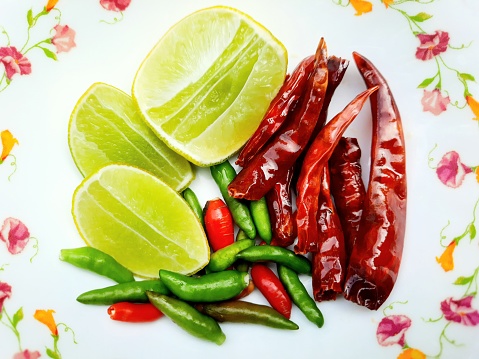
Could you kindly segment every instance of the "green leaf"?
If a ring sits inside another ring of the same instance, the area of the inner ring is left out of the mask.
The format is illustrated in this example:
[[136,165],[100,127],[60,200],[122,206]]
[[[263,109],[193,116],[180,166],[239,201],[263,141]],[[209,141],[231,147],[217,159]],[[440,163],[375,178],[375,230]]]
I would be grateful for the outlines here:
[[473,280],[474,276],[467,277],[461,276],[460,278],[459,276],[453,284],[456,285],[466,285],[470,283]]
[[13,316],[12,320],[12,324],[15,329],[16,327],[20,321],[24,318],[23,309],[21,306]]
[[43,51],[47,57],[52,59],[56,61],[57,59],[57,55],[52,51],[44,47],[39,46]]
[[423,22],[431,18],[433,16],[424,12],[421,12],[417,14],[412,16],[409,16],[410,19],[416,22]]
[[475,82],[475,80],[474,76],[468,73],[460,73],[459,75],[462,79],[467,81],[471,81]]
[[33,23],[33,16],[32,9],[29,9],[27,13],[27,22],[29,27],[31,27]]
[[472,240],[476,237],[477,231],[476,233],[476,228],[474,224],[475,223],[471,223],[470,227],[469,225],[469,229],[470,239]]
[[50,358],[59,359],[61,358],[59,354],[51,349],[49,348],[47,348],[46,351],[46,353]]
[[436,77],[430,77],[432,78],[427,78],[418,85],[418,88],[425,88],[432,83],[435,78]]

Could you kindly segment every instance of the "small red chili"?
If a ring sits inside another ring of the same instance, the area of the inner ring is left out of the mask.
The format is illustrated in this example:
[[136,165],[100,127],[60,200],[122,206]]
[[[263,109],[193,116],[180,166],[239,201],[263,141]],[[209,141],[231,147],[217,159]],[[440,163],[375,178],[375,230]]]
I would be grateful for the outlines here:
[[111,319],[119,321],[128,322],[147,322],[156,320],[162,317],[163,313],[150,303],[139,303],[123,302],[119,302],[110,306],[107,311]]
[[215,198],[215,199],[207,201],[205,208],[205,214],[204,218],[206,231],[209,243],[213,251],[216,251],[229,245],[234,243],[234,230],[233,219],[230,211],[225,202],[219,198]]
[[251,273],[251,277],[254,284],[264,296],[273,308],[288,319],[291,317],[292,302],[281,281],[270,268],[265,265],[256,263],[252,266]]

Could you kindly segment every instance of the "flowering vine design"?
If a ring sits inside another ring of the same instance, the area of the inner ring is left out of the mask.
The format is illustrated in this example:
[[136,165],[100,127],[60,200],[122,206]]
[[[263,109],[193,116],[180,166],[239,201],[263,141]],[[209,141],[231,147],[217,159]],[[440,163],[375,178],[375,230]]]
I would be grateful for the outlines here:
[[100,5],[105,9],[109,11],[115,12],[120,14],[120,18],[114,16],[113,21],[108,21],[102,20],[102,22],[109,24],[114,24],[122,20],[124,15],[123,16],[123,11],[130,5],[131,1],[132,0],[100,0]]
[[[0,63],[4,66],[4,71],[0,78],[0,92],[4,91],[12,82],[16,74],[21,76],[31,74],[32,70],[32,65],[28,57],[29,53],[34,50],[41,50],[47,58],[58,60],[57,54],[70,51],[70,49],[76,46],[75,41],[75,31],[68,26],[61,24],[61,13],[55,6],[59,0],[49,0],[46,6],[39,12],[35,14],[31,8],[26,14],[27,24],[26,39],[22,46],[17,46],[11,43],[11,39],[7,31],[0,27],[1,32],[4,36],[6,40],[6,44],[0,47]],[[52,27],[51,32],[47,37],[32,43],[32,32],[35,27],[42,18],[51,17],[52,13],[55,16],[56,24]]]
[[1,148],[2,150],[0,156],[0,165],[4,164],[7,158],[10,157],[14,159],[9,163],[14,168],[12,172],[9,176],[9,181],[11,177],[16,171],[17,166],[16,163],[16,158],[11,152],[14,146],[19,144],[18,140],[15,138],[9,130],[4,130],[0,132],[0,139],[2,147]]
[[23,222],[15,218],[9,217],[4,220],[3,224],[0,228],[0,242],[4,242],[7,248],[8,252],[13,255],[21,253],[26,247],[30,240],[35,240],[34,249],[36,250],[35,254],[30,259],[31,262],[38,252],[38,242],[35,238],[30,236],[30,232],[26,226]]
[[[423,90],[421,102],[424,111],[429,112],[436,116],[447,110],[448,106],[454,106],[458,108],[462,108],[469,107],[473,115],[473,120],[479,121],[479,101],[473,97],[468,84],[476,81],[472,74],[461,71],[447,63],[443,56],[447,51],[460,50],[466,48],[466,45],[456,46],[451,45],[448,31],[438,30],[431,32],[427,31],[423,28],[423,24],[434,16],[426,12],[421,12],[413,14],[407,12],[403,7],[404,4],[411,3],[426,5],[435,2],[435,0],[377,0],[387,8],[399,14],[405,18],[413,35],[416,37],[419,43],[416,49],[415,55],[416,59],[433,64],[435,73],[422,81],[417,87]],[[351,5],[355,11],[355,15],[359,16],[373,11],[373,2],[366,0],[332,0],[337,4],[346,7]],[[447,75],[452,75],[462,88],[462,94],[453,96],[444,86],[444,80]]]

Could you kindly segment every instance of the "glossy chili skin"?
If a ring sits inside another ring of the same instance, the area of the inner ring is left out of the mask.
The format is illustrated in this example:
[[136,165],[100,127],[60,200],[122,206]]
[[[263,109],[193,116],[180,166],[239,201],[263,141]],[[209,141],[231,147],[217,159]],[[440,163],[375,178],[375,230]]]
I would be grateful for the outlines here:
[[250,211],[258,234],[260,238],[264,241],[269,244],[272,239],[272,234],[271,221],[266,200],[267,198],[263,197],[258,200],[250,201]]
[[198,199],[194,191],[190,188],[186,188],[182,193],[182,196],[188,204],[203,226],[204,228],[204,222],[203,211]]
[[131,282],[135,280],[132,272],[114,259],[113,257],[106,253],[95,248],[86,246],[88,247],[82,247],[70,249],[62,249],[60,253],[60,260],[67,262],[80,268],[88,270],[111,279],[119,283]]
[[312,279],[313,295],[315,300],[319,301],[335,299],[337,293],[342,293],[343,286],[347,268],[346,265],[346,246],[340,220],[332,199],[330,189],[330,179],[328,165],[323,168],[323,174],[321,186],[321,191],[318,199],[319,203],[319,209],[317,215],[319,237],[317,242],[319,246],[313,251],[312,258]]
[[151,303],[139,303],[123,302],[119,302],[112,305],[106,310],[112,320],[134,323],[137,322],[147,322],[154,321],[162,317],[163,313]]
[[376,311],[388,297],[395,283],[398,274],[404,243],[406,220],[407,186],[406,177],[406,151],[401,119],[395,100],[385,79],[370,61],[354,52],[354,59],[367,87],[379,86],[379,90],[371,97],[372,125],[373,132],[372,136],[370,177],[360,227],[360,234],[355,244],[350,258],[344,293],[346,299]]
[[251,277],[254,284],[267,300],[271,306],[286,318],[290,319],[292,306],[292,302],[283,285],[279,278],[276,275],[270,268],[263,264],[255,263],[251,269]]
[[374,87],[363,92],[354,99],[337,115],[326,124],[316,137],[306,153],[301,169],[297,184],[297,196],[296,201],[297,207],[296,220],[298,231],[298,248],[301,249],[308,243],[314,242],[318,237],[317,214],[319,206],[318,199],[321,190],[322,168],[328,165],[328,161],[338,142],[347,128],[357,116],[368,98],[378,87]]
[[77,301],[84,304],[103,305],[110,305],[119,302],[137,302],[139,303],[148,302],[148,299],[146,295],[146,291],[151,291],[164,294],[168,294],[170,293],[166,286],[158,279],[154,279],[150,280],[147,280],[122,283],[107,287],[92,290],[82,293],[77,297]]
[[340,220],[346,243],[346,249],[347,257],[349,257],[359,232],[359,226],[361,218],[366,191],[362,178],[362,170],[360,161],[361,157],[361,150],[356,138],[346,137],[342,137],[330,158],[329,163],[331,182],[331,192]]
[[266,143],[278,130],[284,123],[290,110],[295,106],[299,99],[310,74],[314,66],[314,56],[309,56],[302,60],[291,74],[285,81],[275,98],[271,103],[263,119],[255,132],[240,152],[235,163],[243,167],[255,156]]
[[327,62],[327,51],[325,42],[322,38],[316,52],[313,71],[308,80],[304,94],[294,110],[291,114],[292,118],[288,122],[286,126],[282,127],[264,147],[238,174],[228,187],[228,191],[231,196],[241,199],[256,200],[264,196],[279,181],[294,164],[308,143],[312,132],[317,121],[322,107],[326,90],[328,77]]
[[217,272],[225,270],[236,262],[236,255],[241,251],[245,249],[255,245],[255,241],[247,238],[245,239],[240,239],[229,245],[220,249],[217,251],[211,254],[209,262],[207,266],[207,270],[211,272]]
[[269,306],[243,301],[228,301],[228,302],[201,304],[196,305],[196,308],[201,312],[216,319],[219,322],[227,322],[246,323],[262,325],[279,329],[284,329],[295,330],[299,329],[298,325],[286,318]]
[[209,243],[212,250],[216,251],[229,245],[234,242],[234,228],[232,215],[228,207],[224,201],[219,198],[215,198],[215,199],[207,201],[204,211],[204,218],[205,228]]
[[211,341],[219,345],[225,342],[226,337],[216,320],[200,312],[192,306],[184,301],[161,294],[150,292],[146,292],[151,303],[180,327],[192,335],[205,340]]
[[296,223],[294,217],[292,191],[292,180],[294,172],[294,168],[292,167],[287,172],[285,176],[277,182],[271,190],[265,196],[270,215],[272,230],[272,239],[271,244],[286,247],[292,245],[296,237]]

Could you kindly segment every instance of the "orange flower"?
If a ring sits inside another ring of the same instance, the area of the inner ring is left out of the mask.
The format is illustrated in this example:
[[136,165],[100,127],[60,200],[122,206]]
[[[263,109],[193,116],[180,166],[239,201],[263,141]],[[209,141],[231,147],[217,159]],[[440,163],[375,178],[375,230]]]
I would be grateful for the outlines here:
[[479,181],[479,167],[478,165],[475,169],[476,179],[478,183]]
[[58,336],[58,331],[56,323],[53,317],[53,313],[55,313],[55,311],[51,309],[47,309],[49,310],[36,310],[34,316],[35,319],[44,324],[49,328],[51,332],[54,336]]
[[454,269],[454,264],[453,253],[455,248],[457,244],[455,240],[453,240],[446,248],[442,255],[438,258],[437,256],[436,260],[446,272],[451,270]]
[[48,0],[48,2],[45,8],[47,12],[51,11],[56,5],[57,4],[59,0]]
[[363,14],[364,13],[371,12],[372,10],[372,3],[368,1],[362,0],[350,0],[351,5],[353,6],[356,11],[355,15],[358,16]]
[[385,5],[387,9],[389,6],[389,5],[393,5],[394,4],[394,0],[382,0],[382,1]]
[[475,120],[479,121],[479,101],[475,100],[472,96],[466,96],[466,99],[467,103],[471,109],[475,117],[475,118],[472,119]]
[[426,359],[426,355],[418,349],[409,348],[400,353],[397,359]]
[[5,130],[0,133],[2,145],[2,151],[0,159],[0,165],[10,153],[12,149],[15,144],[18,144],[18,140],[15,138],[13,136],[9,130]]

